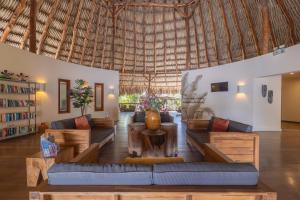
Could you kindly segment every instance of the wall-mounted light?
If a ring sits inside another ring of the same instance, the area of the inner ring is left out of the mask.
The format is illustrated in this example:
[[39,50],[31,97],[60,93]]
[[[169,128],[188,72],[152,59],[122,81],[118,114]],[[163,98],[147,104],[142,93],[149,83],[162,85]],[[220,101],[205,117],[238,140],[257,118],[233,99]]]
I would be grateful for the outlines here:
[[110,86],[109,89],[109,90],[108,94],[111,95],[115,95],[115,91],[114,86]]
[[245,84],[244,82],[239,82],[237,86],[237,93],[246,93],[245,87],[246,89]]
[[44,83],[38,83],[37,82],[36,87],[37,92],[45,92],[46,90],[46,84]]

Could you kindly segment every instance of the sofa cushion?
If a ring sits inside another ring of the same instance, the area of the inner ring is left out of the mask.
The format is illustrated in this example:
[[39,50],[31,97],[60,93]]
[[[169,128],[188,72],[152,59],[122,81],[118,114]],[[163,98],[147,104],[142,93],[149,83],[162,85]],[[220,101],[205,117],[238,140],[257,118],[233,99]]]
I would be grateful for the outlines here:
[[71,119],[67,119],[55,121],[51,123],[51,127],[54,129],[75,129],[75,123],[74,118],[69,118]]
[[87,119],[90,126],[91,127],[95,126],[94,125],[94,124],[92,120],[92,115],[90,114],[86,114],[88,115],[85,115]]
[[170,112],[160,112],[161,123],[165,123],[172,122],[172,116],[168,113]]
[[152,185],[152,166],[139,165],[121,164],[106,164],[102,165],[96,164],[86,164],[64,163],[60,163],[58,164],[54,164],[48,171],[48,183],[51,185]]
[[204,143],[208,143],[209,141],[209,133],[205,131],[201,131],[203,132],[197,130],[193,130],[187,129],[186,133],[193,139],[198,143],[200,144]]
[[258,173],[256,169],[252,164],[242,163],[202,163],[187,163],[165,164],[157,164],[153,166],[153,183],[159,185],[256,185],[258,180]]
[[145,121],[145,112],[135,112],[134,117],[134,122],[140,122],[144,123]]
[[91,128],[87,119],[86,116],[83,116],[75,118],[75,121],[76,129],[89,129]]
[[229,120],[227,120],[219,118],[214,118],[211,131],[218,132],[226,132],[228,129],[229,124]]
[[252,132],[252,126],[238,122],[230,120],[228,130],[230,132]]
[[113,134],[114,132],[114,128],[108,128],[96,127],[91,129],[91,143],[99,143],[105,139],[107,137]]

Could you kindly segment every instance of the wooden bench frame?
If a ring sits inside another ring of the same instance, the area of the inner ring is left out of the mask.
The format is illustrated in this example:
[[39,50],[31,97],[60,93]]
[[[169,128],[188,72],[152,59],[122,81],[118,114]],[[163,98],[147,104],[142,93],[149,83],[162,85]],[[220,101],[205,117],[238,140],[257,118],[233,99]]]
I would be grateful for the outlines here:
[[[209,143],[214,145],[218,150],[231,159],[235,162],[250,162],[254,164],[257,169],[259,169],[259,135],[256,133],[251,133],[229,132],[209,132]],[[199,130],[200,135],[202,130],[207,130],[209,122],[209,120],[191,120],[187,122],[187,127],[192,130]],[[200,144],[195,140],[187,134],[186,139],[187,143],[194,147],[203,155],[205,155],[203,148],[203,144]]]
[[[67,199],[78,200],[90,200],[94,199],[109,200],[132,200],[139,199],[175,200],[207,199],[212,200],[254,200],[258,199],[263,200],[277,200],[277,194],[262,183],[260,183],[256,186],[165,186],[161,185],[141,186],[54,186],[48,185],[46,181],[45,181],[32,191],[30,192],[29,197],[30,200],[63,200]],[[235,162],[224,154],[211,144],[203,144],[202,148],[205,153],[204,157],[206,161],[215,162]],[[98,146],[95,144],[89,148],[72,160],[74,162],[84,163],[85,162],[97,162],[97,158]]]

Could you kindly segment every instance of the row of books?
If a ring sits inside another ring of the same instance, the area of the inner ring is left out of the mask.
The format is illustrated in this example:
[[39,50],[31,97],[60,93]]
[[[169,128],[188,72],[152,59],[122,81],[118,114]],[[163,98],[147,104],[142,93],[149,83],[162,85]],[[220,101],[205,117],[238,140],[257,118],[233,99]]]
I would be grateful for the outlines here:
[[32,126],[25,125],[27,126],[12,126],[5,128],[0,129],[0,138],[10,137],[12,136],[26,134],[30,133],[34,133],[35,131],[35,126],[31,125]]
[[13,85],[4,84],[0,84],[0,93],[4,93],[21,94],[34,94],[36,90],[34,87],[24,87]]
[[30,119],[34,119],[36,115],[36,113],[34,112],[16,112],[14,113],[7,113],[1,114],[0,122],[8,122],[20,120]]
[[0,99],[0,108],[15,107],[22,107],[33,106],[35,105],[35,101],[33,100],[20,100],[4,99]]

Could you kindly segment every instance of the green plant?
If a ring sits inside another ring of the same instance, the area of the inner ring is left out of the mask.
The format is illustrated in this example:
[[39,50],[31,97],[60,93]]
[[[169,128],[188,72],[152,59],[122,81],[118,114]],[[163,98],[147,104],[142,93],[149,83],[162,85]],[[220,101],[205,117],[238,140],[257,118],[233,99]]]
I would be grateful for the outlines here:
[[92,96],[93,98],[92,92],[92,88],[87,84],[89,83],[81,79],[77,79],[75,82],[76,85],[75,86],[72,90],[71,88],[70,96],[73,101],[73,107],[76,108],[80,108],[81,110],[81,115],[83,116],[85,114],[86,108],[92,101]]

